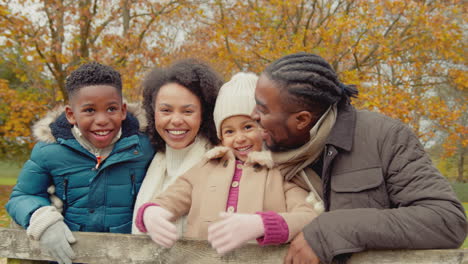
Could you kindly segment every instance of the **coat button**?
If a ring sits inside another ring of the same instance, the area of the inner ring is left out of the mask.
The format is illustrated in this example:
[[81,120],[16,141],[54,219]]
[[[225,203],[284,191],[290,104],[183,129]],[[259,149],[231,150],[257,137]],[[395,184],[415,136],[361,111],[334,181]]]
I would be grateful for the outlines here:
[[327,153],[328,156],[332,156],[333,154],[333,153],[330,149]]
[[227,209],[228,214],[229,213],[233,213],[235,209],[234,208],[233,206],[229,206]]
[[96,211],[93,209],[89,209],[89,213],[94,213]]
[[138,150],[134,150],[133,154],[135,155],[139,154]]
[[252,167],[254,167],[254,172],[258,172],[262,170],[262,166],[258,164],[256,164]]
[[237,181],[233,181],[231,185],[231,187],[235,188],[239,186],[239,182]]

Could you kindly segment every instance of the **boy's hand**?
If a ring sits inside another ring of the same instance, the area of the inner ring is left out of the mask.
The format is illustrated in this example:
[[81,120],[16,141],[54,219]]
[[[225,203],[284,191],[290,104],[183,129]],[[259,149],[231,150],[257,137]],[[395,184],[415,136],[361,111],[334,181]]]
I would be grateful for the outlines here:
[[40,244],[43,248],[47,249],[50,255],[56,259],[59,264],[71,264],[73,258],[75,258],[74,252],[69,244],[77,242],[67,225],[62,221],[58,221],[47,228],[43,233],[40,239]]
[[223,220],[210,225],[208,228],[208,241],[211,243],[212,247],[216,249],[219,254],[223,254],[239,247],[249,240],[255,239],[264,235],[264,225],[261,216],[256,214],[249,214],[227,213],[223,212],[219,214]]
[[171,248],[177,240],[177,228],[173,223],[169,221],[173,216],[171,212],[159,206],[151,206],[145,209],[143,217],[144,224],[147,230],[147,233],[155,243],[166,248]]

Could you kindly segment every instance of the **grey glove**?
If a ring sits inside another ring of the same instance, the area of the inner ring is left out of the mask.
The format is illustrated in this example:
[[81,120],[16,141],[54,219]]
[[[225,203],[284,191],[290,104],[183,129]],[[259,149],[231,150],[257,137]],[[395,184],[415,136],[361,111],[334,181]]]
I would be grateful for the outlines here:
[[76,242],[76,240],[67,225],[62,221],[58,221],[47,228],[43,233],[40,239],[40,244],[43,248],[47,249],[49,253],[52,257],[56,259],[59,264],[71,264],[72,260],[75,256],[70,244]]

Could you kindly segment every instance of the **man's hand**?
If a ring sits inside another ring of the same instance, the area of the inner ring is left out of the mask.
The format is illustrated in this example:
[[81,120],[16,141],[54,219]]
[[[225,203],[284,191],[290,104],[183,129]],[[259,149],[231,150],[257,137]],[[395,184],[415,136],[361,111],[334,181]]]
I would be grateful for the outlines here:
[[293,240],[290,245],[288,252],[284,260],[285,264],[300,264],[304,263],[311,264],[317,264],[321,262],[307,242],[304,237],[303,232],[300,232]]

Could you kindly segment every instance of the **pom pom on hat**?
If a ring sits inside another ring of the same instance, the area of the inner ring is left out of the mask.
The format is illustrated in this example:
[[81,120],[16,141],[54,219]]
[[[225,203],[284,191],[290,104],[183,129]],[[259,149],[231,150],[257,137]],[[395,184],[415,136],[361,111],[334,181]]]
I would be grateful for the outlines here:
[[245,115],[250,116],[256,105],[255,98],[255,89],[258,78],[257,74],[240,72],[236,74],[226,83],[220,88],[216,101],[213,115],[218,138],[221,139],[221,125],[224,120],[232,116],[241,115]]

